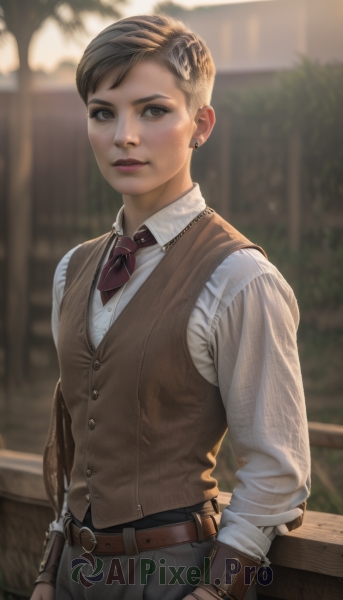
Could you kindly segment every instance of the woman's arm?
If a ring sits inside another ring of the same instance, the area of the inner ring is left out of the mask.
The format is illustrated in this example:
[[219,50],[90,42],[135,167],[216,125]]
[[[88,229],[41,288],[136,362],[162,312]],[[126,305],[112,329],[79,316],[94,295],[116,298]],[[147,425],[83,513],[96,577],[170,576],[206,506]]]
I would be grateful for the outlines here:
[[230,440],[239,468],[236,474],[238,483],[234,490],[230,505],[223,512],[218,540],[226,543],[230,542],[236,548],[258,558],[264,559],[273,538],[288,531],[285,525],[301,515],[302,511],[298,506],[308,498],[310,489],[310,451],[304,394],[297,347],[296,334],[299,320],[297,304],[292,291],[282,277],[272,273],[264,273],[255,278],[240,291],[220,317],[213,338],[213,349],[217,366],[219,386],[226,411]]
[[[296,335],[299,319],[298,308],[293,292],[277,270],[254,251],[244,251],[228,257],[213,275],[197,304],[208,332],[204,335],[204,325],[196,328],[194,323],[201,322],[199,311],[190,325],[199,333],[189,337],[191,354],[200,372],[209,380],[219,386],[227,417],[230,439],[239,468],[236,475],[238,483],[233,493],[231,503],[223,512],[217,540],[221,545],[221,561],[226,551],[228,559],[234,552],[243,565],[245,558],[268,564],[267,554],[274,536],[286,533],[291,522],[298,518],[297,527],[304,509],[298,507],[308,498],[310,485],[310,463],[309,442],[303,388],[297,349]],[[195,353],[197,336],[202,342],[207,339],[208,357],[202,350],[202,358]],[[206,587],[194,591],[200,598],[209,598],[215,589]],[[242,600],[249,588],[242,586],[237,597]]]
[[[31,600],[54,600],[55,596],[55,590],[54,586],[56,578],[59,561],[64,544],[63,525],[63,521],[64,515],[67,509],[67,486],[65,480],[65,489],[63,509],[59,521],[53,521],[49,526],[49,538],[44,549],[44,553],[39,575],[35,583],[35,588]],[[60,315],[60,308],[63,296],[68,265],[71,257],[76,248],[74,248],[67,253],[58,264],[54,276],[52,295],[52,331],[55,344],[57,346]]]
[[60,309],[64,293],[67,271],[70,259],[74,252],[79,246],[78,245],[66,254],[57,265],[54,276],[52,294],[52,317],[51,321],[52,329],[52,333],[55,345],[57,347],[58,336],[60,317]]
[[56,596],[55,588],[52,586],[46,583],[38,583],[40,584],[36,584],[35,588],[30,600],[55,600],[55,594]]

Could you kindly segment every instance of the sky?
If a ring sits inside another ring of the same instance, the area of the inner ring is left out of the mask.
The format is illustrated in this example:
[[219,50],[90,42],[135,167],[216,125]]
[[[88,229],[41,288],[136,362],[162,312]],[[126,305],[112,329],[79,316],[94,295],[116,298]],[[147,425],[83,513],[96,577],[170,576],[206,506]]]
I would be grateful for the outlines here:
[[[31,43],[29,60],[32,70],[42,69],[46,71],[52,71],[61,61],[68,60],[78,62],[84,49],[92,38],[112,21],[95,16],[87,16],[86,21],[87,35],[78,34],[71,39],[64,36],[52,20],[47,21],[42,28],[34,36]],[[11,36],[7,36],[6,40],[0,45],[0,72],[5,74],[17,68],[18,62],[15,42]],[[121,8],[123,17],[153,12],[154,5],[158,4],[156,0],[128,0],[127,5]],[[187,8],[203,5],[213,5],[235,3],[259,0],[176,0],[176,3]]]

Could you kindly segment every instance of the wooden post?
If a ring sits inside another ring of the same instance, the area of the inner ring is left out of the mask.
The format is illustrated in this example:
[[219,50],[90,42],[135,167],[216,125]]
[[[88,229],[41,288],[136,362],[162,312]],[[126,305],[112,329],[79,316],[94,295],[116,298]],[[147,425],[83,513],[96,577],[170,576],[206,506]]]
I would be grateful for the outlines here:
[[31,74],[27,60],[28,42],[22,50],[18,43],[20,59],[18,90],[13,99],[10,111],[9,128],[9,134],[10,152],[8,201],[7,205],[8,225],[7,258],[7,337],[8,358],[7,365],[7,379],[10,388],[20,385],[24,377],[25,355],[28,321],[29,285],[29,271],[31,247],[31,185],[32,163],[32,126],[31,103]]
[[288,237],[290,250],[294,251],[298,251],[300,247],[301,235],[301,154],[302,156],[301,140],[299,132],[293,131],[290,135],[288,153]]
[[221,128],[220,135],[220,196],[219,211],[221,215],[225,220],[229,220],[230,212],[230,197],[231,167],[230,136],[231,131],[229,114],[227,110],[224,110],[221,114],[221,120],[220,124]]

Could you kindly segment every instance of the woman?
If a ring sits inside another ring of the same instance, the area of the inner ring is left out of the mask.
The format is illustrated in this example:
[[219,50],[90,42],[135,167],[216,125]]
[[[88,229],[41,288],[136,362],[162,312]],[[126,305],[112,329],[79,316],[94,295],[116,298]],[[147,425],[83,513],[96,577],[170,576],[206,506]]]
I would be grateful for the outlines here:
[[[53,415],[44,460],[47,491],[58,517],[52,525],[33,600],[58,598],[114,597],[147,600],[193,598],[255,598],[254,577],[265,584],[257,569],[270,563],[266,556],[273,538],[301,524],[309,489],[309,448],[304,399],[296,342],[298,311],[294,294],[275,267],[267,261],[265,253],[207,207],[198,185],[193,183],[190,174],[191,154],[205,143],[215,124],[214,111],[210,104],[215,72],[212,57],[204,42],[181,23],[163,16],[144,16],[121,20],[101,32],[88,46],[77,69],[77,88],[88,109],[88,133],[100,170],[111,186],[123,195],[123,204],[110,233],[70,250],[57,267],[54,282],[53,331],[60,362],[61,381],[56,390]],[[231,504],[223,511],[217,536],[217,483],[211,474],[227,426],[239,469]],[[64,523],[65,546],[60,516],[63,496],[63,474],[71,480]]]

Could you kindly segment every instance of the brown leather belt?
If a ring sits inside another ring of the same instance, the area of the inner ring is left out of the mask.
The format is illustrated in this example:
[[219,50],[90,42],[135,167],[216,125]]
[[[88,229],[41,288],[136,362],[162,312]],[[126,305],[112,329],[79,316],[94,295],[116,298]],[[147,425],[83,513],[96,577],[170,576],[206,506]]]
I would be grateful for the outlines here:
[[86,527],[79,528],[73,523],[69,523],[69,530],[67,540],[78,544],[87,552],[93,553],[97,555],[136,555],[143,551],[159,549],[182,544],[190,542],[203,541],[217,534],[218,528],[214,515],[201,516],[197,513],[193,513],[195,520],[147,529],[137,530],[133,528],[124,528],[122,533],[113,534],[94,532]]

